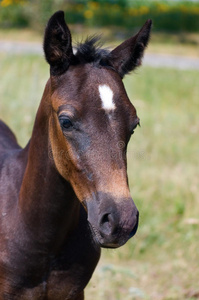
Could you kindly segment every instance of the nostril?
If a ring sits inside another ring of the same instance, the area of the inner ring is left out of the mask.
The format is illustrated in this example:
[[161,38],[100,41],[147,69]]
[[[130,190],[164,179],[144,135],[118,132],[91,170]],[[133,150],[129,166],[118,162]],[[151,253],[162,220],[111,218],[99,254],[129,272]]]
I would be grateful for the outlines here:
[[109,218],[110,214],[108,213],[104,215],[103,216],[101,220],[100,225],[101,225],[105,224],[109,222]]
[[115,228],[113,215],[111,213],[107,213],[103,215],[100,222],[100,231],[102,236],[104,237],[108,235],[113,234]]

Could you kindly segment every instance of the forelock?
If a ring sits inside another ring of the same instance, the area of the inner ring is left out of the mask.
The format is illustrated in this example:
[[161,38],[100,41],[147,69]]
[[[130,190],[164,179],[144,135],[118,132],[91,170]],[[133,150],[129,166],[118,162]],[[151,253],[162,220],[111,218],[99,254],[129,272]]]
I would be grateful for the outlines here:
[[83,43],[79,43],[77,47],[76,46],[76,51],[75,58],[76,56],[76,61],[80,63],[93,63],[97,66],[100,66],[111,67],[111,65],[109,61],[109,57],[110,51],[102,48],[103,43],[101,41],[99,36],[94,36],[86,39],[87,40]]

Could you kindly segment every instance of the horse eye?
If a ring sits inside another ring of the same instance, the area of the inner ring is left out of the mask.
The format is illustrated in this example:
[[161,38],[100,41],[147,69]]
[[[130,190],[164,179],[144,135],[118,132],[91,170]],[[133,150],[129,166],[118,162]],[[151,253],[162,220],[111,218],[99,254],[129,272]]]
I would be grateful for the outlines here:
[[138,122],[136,125],[135,124],[131,130],[131,135],[134,134],[134,130],[135,130],[137,126],[140,126],[141,128],[140,121],[139,119]]
[[71,129],[69,128],[73,127],[73,125],[70,119],[68,118],[60,118],[59,120],[62,128],[67,129]]
[[131,130],[131,135],[135,134],[134,133],[135,128],[136,130],[137,125],[137,123]]

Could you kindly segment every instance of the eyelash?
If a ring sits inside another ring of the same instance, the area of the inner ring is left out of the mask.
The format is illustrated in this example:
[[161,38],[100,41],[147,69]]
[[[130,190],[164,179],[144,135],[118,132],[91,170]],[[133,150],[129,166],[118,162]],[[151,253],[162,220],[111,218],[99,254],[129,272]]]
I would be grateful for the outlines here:
[[134,130],[138,127],[137,126],[141,127],[140,123],[140,119],[136,125],[135,125],[131,131],[131,135],[134,134]]

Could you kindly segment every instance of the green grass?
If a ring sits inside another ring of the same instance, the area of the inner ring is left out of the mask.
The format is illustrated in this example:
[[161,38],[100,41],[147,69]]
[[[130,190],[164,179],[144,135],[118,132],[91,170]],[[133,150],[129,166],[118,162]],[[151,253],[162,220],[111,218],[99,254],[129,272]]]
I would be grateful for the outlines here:
[[32,55],[12,56],[4,54],[0,54],[0,76],[1,80],[0,89],[0,118],[3,118],[11,127],[16,134],[20,144],[24,147],[31,134],[32,126],[34,121],[36,110],[39,104],[48,76],[48,67],[45,62],[44,58]]
[[[103,251],[102,258],[98,267],[86,291],[87,300],[130,300],[135,299],[172,300],[195,299],[199,297],[199,287],[198,283],[199,273],[198,263],[199,259],[199,243],[198,239],[199,227],[199,178],[198,174],[199,158],[199,144],[198,140],[199,130],[198,107],[199,85],[198,86],[199,71],[182,71],[171,69],[155,69],[147,67],[143,67],[131,76],[126,77],[125,84],[130,98],[136,107],[141,121],[141,128],[137,128],[128,148],[128,170],[131,193],[140,212],[140,225],[137,235],[120,249]],[[17,135],[19,142],[24,146],[30,137],[32,126],[38,105],[49,73],[47,65],[42,57],[26,55],[20,56],[11,56],[0,54],[0,118],[6,121]]]

